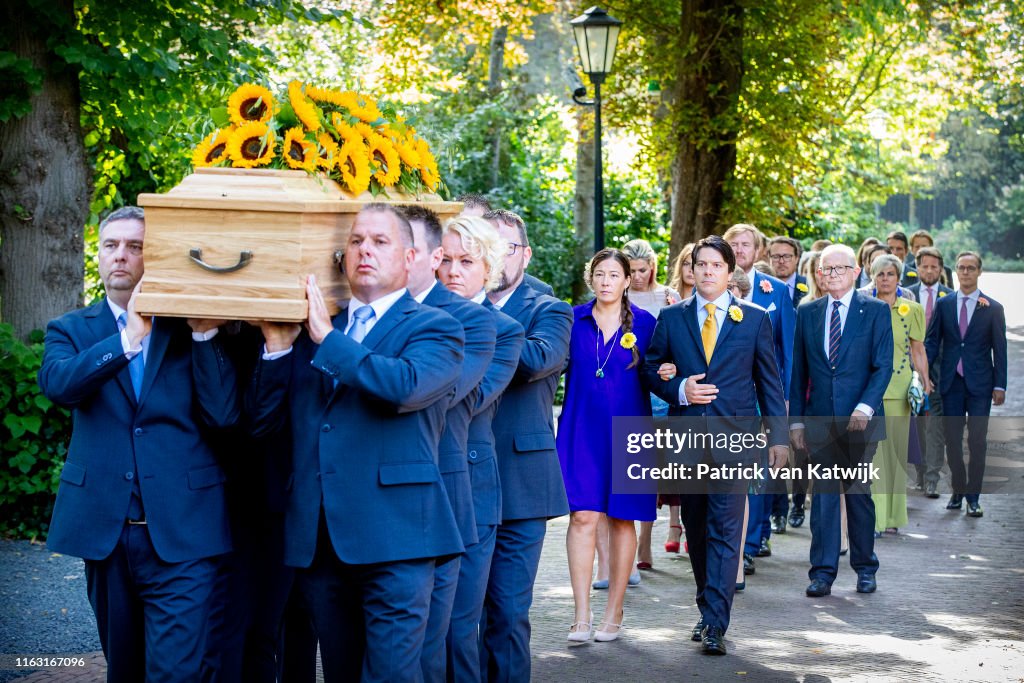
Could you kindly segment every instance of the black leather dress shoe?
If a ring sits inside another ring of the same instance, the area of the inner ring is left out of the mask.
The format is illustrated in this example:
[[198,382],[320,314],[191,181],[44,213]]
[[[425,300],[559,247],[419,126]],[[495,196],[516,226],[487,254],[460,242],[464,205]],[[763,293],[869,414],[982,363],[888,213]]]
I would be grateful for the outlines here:
[[760,547],[756,555],[758,557],[770,557],[772,553],[769,539],[763,538],[762,537]]
[[877,587],[877,583],[875,577],[872,575],[863,575],[858,578],[856,589],[857,593],[872,593],[876,591]]
[[708,626],[703,629],[702,636],[702,650],[704,654],[715,655],[725,655],[727,652],[724,642],[724,633],[720,628],[712,626]]
[[946,506],[946,509],[953,510],[958,510],[962,509],[963,495],[953,493]]
[[751,575],[755,574],[756,570],[753,557],[749,554],[745,553],[743,555],[743,571],[744,575]]
[[939,498],[939,494],[937,490],[937,482],[927,482],[925,489],[925,496],[928,498],[935,499]]
[[787,525],[786,515],[771,515],[771,529],[773,534],[785,534]]
[[815,579],[810,583],[805,592],[808,597],[821,597],[830,595],[831,591],[831,584],[821,579]]
[[791,511],[789,517],[789,525],[794,528],[798,528],[801,527],[805,519],[805,512],[803,507],[794,507]]
[[704,625],[703,618],[698,620],[698,621],[691,631],[691,640],[695,642],[702,642],[702,633],[704,629]]
[[983,516],[983,510],[978,502],[973,502],[967,501],[967,510],[966,515],[970,517],[979,518]]

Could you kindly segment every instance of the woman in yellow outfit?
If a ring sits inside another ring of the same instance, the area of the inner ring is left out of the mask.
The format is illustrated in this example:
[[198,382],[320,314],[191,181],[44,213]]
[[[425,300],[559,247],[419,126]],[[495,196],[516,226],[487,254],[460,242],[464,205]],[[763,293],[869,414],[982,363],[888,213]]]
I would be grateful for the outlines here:
[[914,370],[918,373],[924,386],[924,396],[931,391],[927,366],[927,357],[923,342],[925,333],[924,312],[920,304],[903,297],[899,284],[902,271],[902,262],[890,253],[877,256],[871,266],[871,275],[875,285],[874,296],[890,304],[894,343],[893,374],[883,399],[887,438],[879,443],[872,463],[879,469],[879,479],[872,482],[872,494],[876,516],[876,537],[883,532],[896,534],[899,527],[907,525],[906,478],[911,408],[907,397]]

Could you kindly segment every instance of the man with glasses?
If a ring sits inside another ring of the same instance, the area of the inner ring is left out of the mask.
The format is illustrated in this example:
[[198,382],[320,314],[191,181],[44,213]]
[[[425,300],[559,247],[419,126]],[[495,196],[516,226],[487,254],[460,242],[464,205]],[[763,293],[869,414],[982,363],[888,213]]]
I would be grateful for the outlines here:
[[804,276],[798,274],[797,270],[803,250],[801,243],[791,237],[773,237],[769,242],[768,253],[770,262],[777,278],[783,281],[786,285],[790,294],[794,307],[798,306],[800,301],[808,291],[806,280]]
[[[959,289],[954,296],[940,298],[928,326],[926,345],[929,364],[939,362],[939,387],[943,409],[947,459],[951,472],[953,493],[946,507],[953,510],[961,509],[966,498],[968,517],[981,517],[983,513],[979,500],[985,466],[988,422],[991,406],[1004,404],[1007,381],[1007,345],[1004,309],[998,302],[982,294],[978,288],[978,279],[982,271],[982,260],[978,253],[967,251],[957,255],[956,266]],[[962,443],[965,423],[968,431],[969,466],[965,469]]]
[[[827,295],[798,308],[791,389],[789,394],[792,444],[797,449],[807,448],[813,466],[850,468],[870,461],[878,441],[886,437],[881,400],[892,376],[894,345],[890,310],[886,303],[853,289],[859,273],[853,250],[844,245],[832,245],[822,251],[819,270],[826,280]],[[808,597],[828,596],[838,573],[841,531],[839,494],[845,494],[851,565],[858,575],[856,590],[860,593],[874,593],[879,562],[873,550],[875,515],[869,484],[854,478],[832,479],[815,479],[811,513],[810,584],[805,591]]]

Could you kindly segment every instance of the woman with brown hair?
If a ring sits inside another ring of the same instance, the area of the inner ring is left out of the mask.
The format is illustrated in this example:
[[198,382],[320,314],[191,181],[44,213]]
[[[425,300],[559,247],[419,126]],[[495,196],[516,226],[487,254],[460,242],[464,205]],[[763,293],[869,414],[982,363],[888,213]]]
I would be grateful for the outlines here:
[[566,381],[565,399],[558,426],[556,442],[570,509],[570,519],[566,540],[570,575],[575,605],[575,618],[567,638],[571,642],[587,642],[595,627],[589,601],[599,520],[606,515],[609,534],[609,590],[605,614],[594,634],[595,641],[612,641],[619,637],[623,621],[623,601],[636,547],[635,520],[652,521],[655,517],[655,494],[618,494],[612,491],[612,423],[615,416],[651,416],[649,393],[642,388],[640,376],[643,359],[654,330],[655,318],[629,301],[630,261],[617,249],[603,249],[592,258],[585,277],[596,298],[575,308]]

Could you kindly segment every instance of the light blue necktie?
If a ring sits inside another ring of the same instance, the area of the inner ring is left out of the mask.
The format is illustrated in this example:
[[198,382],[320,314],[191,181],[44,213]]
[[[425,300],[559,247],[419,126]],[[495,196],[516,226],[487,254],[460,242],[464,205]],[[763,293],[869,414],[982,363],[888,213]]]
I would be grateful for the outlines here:
[[[136,400],[139,400],[144,374],[144,353],[141,351],[129,361],[129,370]],[[124,312],[118,317],[119,330],[123,331],[127,327],[126,312]]]
[[375,313],[372,307],[368,305],[363,305],[355,310],[353,314],[354,320],[347,333],[355,342],[361,342],[365,337],[367,333],[367,323],[374,318]]

